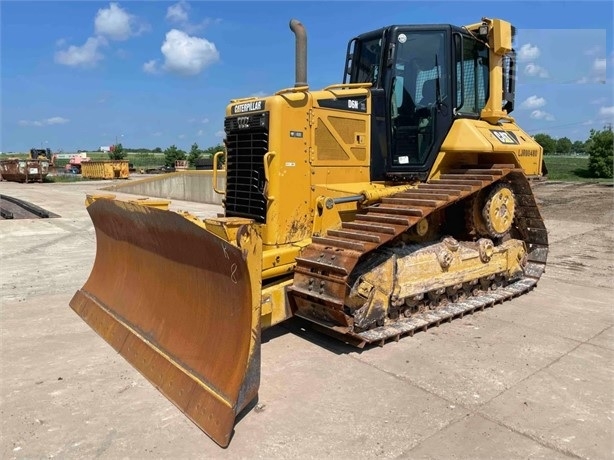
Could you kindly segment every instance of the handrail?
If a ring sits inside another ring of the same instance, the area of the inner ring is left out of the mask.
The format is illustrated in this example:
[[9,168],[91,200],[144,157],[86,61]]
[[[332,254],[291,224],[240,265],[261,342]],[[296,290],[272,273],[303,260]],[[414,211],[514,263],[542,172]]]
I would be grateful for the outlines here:
[[275,95],[280,95],[285,93],[296,92],[304,92],[308,90],[310,86],[306,85],[304,86],[285,88],[280,90],[275,93]]
[[219,151],[214,154],[213,159],[213,189],[216,193],[221,195],[225,195],[225,191],[219,190],[218,191],[217,184],[217,175],[218,169],[217,167],[218,163],[218,159],[221,155],[225,155],[225,151]]
[[[269,169],[269,159],[273,159],[276,155],[276,153],[271,151],[269,151],[264,155],[263,159],[264,171],[265,179],[267,183],[267,189],[270,182]],[[273,201],[275,200],[274,196],[272,196],[268,195],[268,189],[265,194],[265,198],[269,201]]]
[[323,91],[329,91],[333,89],[337,89],[348,88],[350,89],[355,88],[368,88],[372,87],[372,83],[368,82],[363,82],[365,83],[339,83],[330,85],[324,88]]

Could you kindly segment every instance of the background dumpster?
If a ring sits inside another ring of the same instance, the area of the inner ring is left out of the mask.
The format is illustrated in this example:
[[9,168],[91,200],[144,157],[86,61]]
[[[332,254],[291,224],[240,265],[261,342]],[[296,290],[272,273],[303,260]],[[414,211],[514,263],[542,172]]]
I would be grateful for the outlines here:
[[123,179],[129,177],[129,162],[126,160],[103,160],[99,161],[91,161],[81,164],[81,171],[83,178],[96,179]]

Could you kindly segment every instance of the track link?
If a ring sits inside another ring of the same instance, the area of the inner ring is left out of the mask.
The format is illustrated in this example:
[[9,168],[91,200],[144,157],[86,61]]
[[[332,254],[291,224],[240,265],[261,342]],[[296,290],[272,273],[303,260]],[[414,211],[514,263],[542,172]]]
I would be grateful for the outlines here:
[[[326,235],[316,236],[297,260],[293,285],[289,287],[288,294],[297,316],[308,320],[322,330],[360,348],[371,343],[384,343],[428,328],[521,295],[534,287],[545,270],[548,250],[547,232],[532,192],[530,184],[523,172],[512,165],[481,165],[451,171],[435,180],[419,184],[413,189],[382,199],[379,203],[369,206],[352,221],[342,223],[341,228],[328,230]],[[506,286],[483,290],[475,296],[456,302],[449,303],[427,312],[416,312],[407,318],[402,317],[385,325],[360,332],[354,331],[352,320],[344,312],[345,301],[349,291],[352,272],[365,256],[397,238],[430,214],[459,202],[504,178],[512,184],[516,198],[516,230],[527,245],[527,261],[523,277]],[[316,314],[304,314],[307,310]]]

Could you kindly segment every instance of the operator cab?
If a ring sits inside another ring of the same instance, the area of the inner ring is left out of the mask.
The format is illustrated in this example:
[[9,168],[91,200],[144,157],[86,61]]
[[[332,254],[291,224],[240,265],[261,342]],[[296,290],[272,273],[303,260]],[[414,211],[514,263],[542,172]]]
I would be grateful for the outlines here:
[[431,168],[454,119],[463,117],[478,118],[489,96],[489,53],[486,43],[464,29],[449,25],[434,25],[430,26],[391,26],[361,35],[349,41],[344,83],[372,83],[372,159],[371,174],[372,180],[418,180],[426,178]]

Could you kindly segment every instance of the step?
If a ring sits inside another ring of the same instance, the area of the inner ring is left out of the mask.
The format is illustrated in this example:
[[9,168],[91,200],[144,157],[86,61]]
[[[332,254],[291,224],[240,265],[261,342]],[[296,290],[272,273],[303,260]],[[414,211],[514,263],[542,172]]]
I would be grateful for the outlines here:
[[[354,221],[356,222],[342,222],[342,228],[347,229],[378,232],[392,235],[396,234],[396,230],[392,227],[363,223]],[[401,224],[401,225],[405,226],[405,223]]]
[[420,219],[416,217],[404,217],[396,215],[372,214],[365,214],[356,216],[356,221],[377,223],[386,224],[399,225],[404,227],[408,227],[412,225]]
[[337,237],[355,240],[376,243],[382,243],[380,235],[372,233],[363,233],[355,231],[330,229],[327,233],[327,236]]
[[[393,196],[394,197],[388,197],[382,198],[382,203],[387,204],[391,204],[407,206],[431,207],[434,208],[438,206],[440,202],[433,200],[429,200],[409,198],[405,198]],[[446,200],[442,200],[445,202]]]
[[330,237],[313,237],[311,242],[325,246],[339,247],[340,248],[362,252],[366,251],[365,250],[365,243],[355,241]]

